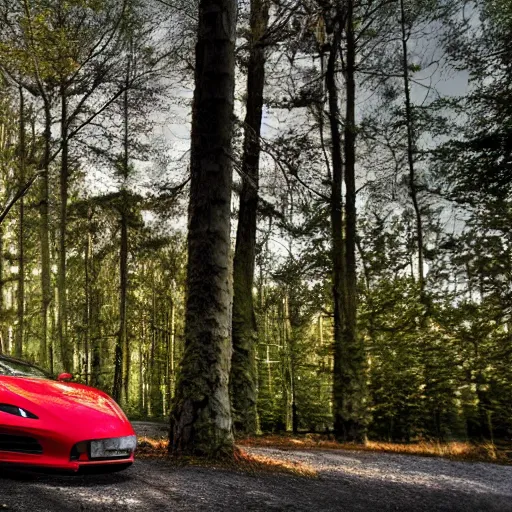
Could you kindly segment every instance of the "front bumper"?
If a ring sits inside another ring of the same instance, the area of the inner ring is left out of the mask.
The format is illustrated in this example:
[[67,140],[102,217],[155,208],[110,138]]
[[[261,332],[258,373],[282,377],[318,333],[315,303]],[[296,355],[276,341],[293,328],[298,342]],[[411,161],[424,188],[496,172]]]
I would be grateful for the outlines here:
[[[18,467],[36,467],[44,469],[52,469],[76,472],[82,469],[103,467],[107,468],[126,467],[134,463],[134,451],[126,456],[100,459],[96,460],[91,457],[89,449],[77,457],[72,456],[73,447],[80,443],[85,443],[89,446],[90,440],[74,439],[70,436],[33,428],[22,431],[2,428],[0,433],[5,435],[23,437],[29,440],[35,440],[40,447],[39,453],[35,453],[32,449],[30,454],[19,451],[0,451],[0,465],[14,465]],[[133,431],[120,432],[118,437],[133,435]],[[24,449],[18,447],[15,449]]]

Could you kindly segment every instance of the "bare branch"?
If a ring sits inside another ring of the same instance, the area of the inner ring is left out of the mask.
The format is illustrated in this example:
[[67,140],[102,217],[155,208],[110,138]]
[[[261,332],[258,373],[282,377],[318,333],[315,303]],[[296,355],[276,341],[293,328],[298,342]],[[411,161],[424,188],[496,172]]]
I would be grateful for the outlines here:
[[0,214],[0,225],[5,219],[10,211],[20,199],[24,197],[28,192],[34,183],[39,177],[43,175],[45,171],[40,171],[33,176],[32,176],[30,180],[23,185],[14,195],[4,208]]

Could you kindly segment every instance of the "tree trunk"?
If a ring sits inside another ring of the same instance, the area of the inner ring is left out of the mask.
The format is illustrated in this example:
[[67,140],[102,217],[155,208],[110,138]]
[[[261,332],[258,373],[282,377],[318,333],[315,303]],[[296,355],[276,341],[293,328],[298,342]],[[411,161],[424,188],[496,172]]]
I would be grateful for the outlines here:
[[100,323],[100,313],[101,309],[98,285],[99,263],[95,260],[94,250],[93,227],[92,222],[93,214],[91,209],[88,214],[89,264],[89,284],[90,282],[89,301],[90,342],[91,362],[91,377],[90,381],[92,386],[96,387],[103,388],[102,371],[102,347]]
[[163,415],[164,417],[171,413],[168,409],[168,405],[170,402],[170,372],[171,350],[169,324],[169,315],[167,310],[164,310],[163,317],[163,343],[165,348],[163,356],[163,362],[164,362],[162,374],[163,374]]
[[41,178],[40,195],[40,224],[41,264],[41,279],[42,301],[41,320],[42,324],[40,345],[39,349],[40,355],[39,363],[43,366],[48,359],[50,371],[53,373],[54,369],[53,350],[50,350],[50,357],[48,358],[48,353],[49,309],[51,302],[51,293],[50,246],[49,238],[50,234],[49,215],[49,173],[51,153],[51,128],[52,122],[50,105],[45,102],[45,119],[44,142],[43,173]]
[[234,447],[228,385],[231,357],[231,310],[232,288],[230,276],[230,227],[232,172],[231,142],[232,136],[235,72],[235,40],[237,9],[237,0],[201,0],[199,7],[198,41],[196,47],[195,90],[193,107],[191,145],[191,183],[189,215],[186,326],[186,344],[171,417],[170,448],[174,454],[193,454],[207,456],[232,455]]
[[269,11],[269,2],[265,0],[251,0],[251,45],[248,69],[247,100],[247,109],[245,123],[244,154],[242,164],[242,185],[233,272],[234,295],[233,302],[233,354],[230,380],[234,427],[238,434],[252,435],[258,431],[258,424],[256,404],[257,397],[256,348],[258,337],[253,295],[259,178],[260,138],[265,77],[265,48],[262,41],[268,27]]
[[[121,281],[120,308],[120,330],[123,361],[122,369],[123,381],[123,398],[122,402],[127,406],[129,402],[130,376],[130,361],[131,357],[128,332],[127,313],[128,275],[128,255],[129,251],[128,228],[128,194],[125,187],[123,191],[123,213],[121,221],[121,243],[120,266]],[[123,111],[124,111],[123,172],[123,177],[126,183],[128,179],[130,158],[129,137],[129,90],[131,74],[131,53],[132,49],[130,44],[130,53],[127,64]]]
[[415,141],[414,124],[410,91],[408,52],[408,46],[409,34],[407,33],[404,0],[400,0],[402,43],[402,67],[404,84],[405,102],[405,109],[407,132],[407,158],[409,170],[409,185],[411,198],[414,210],[416,225],[416,236],[418,256],[418,280],[420,291],[420,296],[422,303],[426,305],[424,267],[423,254],[424,250],[423,233],[423,221],[419,204],[415,165]]
[[293,431],[293,423],[294,383],[292,361],[292,348],[291,346],[292,336],[289,313],[289,306],[288,289],[282,301],[282,312],[281,316],[282,322],[282,350],[284,358],[283,377],[283,394],[285,398],[284,403],[284,422],[286,431]]
[[330,208],[332,237],[332,271],[334,343],[333,396],[333,411],[335,431],[339,432],[343,430],[344,386],[344,374],[342,370],[343,360],[343,313],[342,302],[344,275],[343,210],[342,191],[343,167],[338,98],[338,89],[336,81],[336,67],[338,56],[338,49],[341,36],[341,28],[337,25],[328,57],[326,72],[326,88],[328,96],[330,130],[331,134],[332,169],[331,194]]
[[344,388],[344,403],[342,409],[341,421],[334,430],[337,437],[349,441],[364,442],[366,438],[365,401],[366,396],[365,353],[363,343],[357,332],[357,288],[356,243],[357,230],[355,170],[356,162],[356,127],[355,114],[356,92],[355,74],[356,48],[354,29],[354,0],[347,0],[346,34],[346,68],[345,72],[346,92],[346,114],[344,135],[345,163],[345,178],[346,198],[345,209],[346,215],[345,238],[345,277],[343,301],[344,315],[343,343],[344,351],[342,367],[342,380]]
[[68,186],[69,164],[69,155],[67,101],[67,96],[65,87],[61,87],[61,159],[60,182],[60,203],[58,267],[58,302],[57,329],[61,361],[65,371],[73,372],[73,360],[71,348],[68,343],[67,334],[67,300],[66,267],[66,241],[67,219]]
[[138,350],[139,364],[139,372],[138,395],[138,409],[141,414],[145,411],[145,395],[144,376],[145,372],[144,363],[144,350],[143,346],[144,344],[145,330],[144,319],[143,317],[140,329],[141,329],[140,333]]
[[119,308],[120,319],[118,337],[115,353],[115,371],[113,395],[114,399],[126,406],[129,400],[129,387],[130,359],[129,342],[127,330],[127,301],[128,279],[128,196],[126,187],[129,171],[129,84],[131,69],[131,57],[128,57],[125,81],[125,90],[123,98],[124,133],[123,138],[123,147],[122,170],[124,183],[121,193],[121,230],[119,268],[120,272],[120,285]]
[[149,395],[150,403],[150,416],[155,417],[162,417],[162,407],[161,374],[162,360],[161,362],[163,332],[161,328],[159,305],[157,300],[156,273],[154,267],[153,270],[152,312],[152,334],[150,350],[150,391]]
[[171,300],[171,308],[170,331],[170,342],[171,346],[170,351],[170,360],[169,364],[170,366],[169,399],[169,403],[170,403],[175,393],[175,386],[176,382],[175,371],[176,349],[175,330],[176,316],[176,312],[174,300]]
[[[129,356],[127,346],[128,342],[127,335],[127,320],[126,316],[127,288],[128,277],[127,273],[128,247],[128,239],[127,216],[123,208],[121,215],[120,276],[120,294],[119,298],[120,308],[119,332],[115,352],[115,370],[113,396],[115,400],[124,405],[128,402],[129,379],[128,374],[129,370],[128,359]],[[123,203],[126,201],[123,197]]]
[[[355,144],[356,138],[355,111],[355,58],[356,54],[352,0],[348,0],[344,16],[345,28],[339,20],[334,33],[328,62],[326,76],[326,86],[328,94],[332,144],[332,172],[331,215],[333,246],[334,350],[333,400],[334,432],[338,440],[362,442],[366,436],[364,419],[365,377],[364,370],[365,362],[364,349],[357,335],[356,315],[357,301],[356,242]],[[346,200],[345,207],[345,236],[343,239],[343,205],[342,197],[343,163],[339,124],[338,90],[336,82],[336,67],[343,28],[346,32],[345,78],[346,86],[346,114],[344,135],[345,175]]]
[[[15,353],[16,357],[22,357],[23,349],[24,319],[25,278],[24,255],[24,198],[21,197],[18,204],[19,209],[18,218],[18,279],[17,302],[17,326],[15,344]],[[25,166],[26,148],[25,125],[25,107],[23,89],[19,87],[20,103],[19,145],[19,188],[23,187],[25,183]]]
[[91,306],[90,265],[91,243],[91,237],[88,229],[87,231],[86,238],[86,243],[84,253],[85,286],[84,293],[85,297],[84,312],[84,321],[85,325],[84,340],[84,368],[85,366],[84,377],[85,383],[89,385],[90,379],[90,350],[91,328]]

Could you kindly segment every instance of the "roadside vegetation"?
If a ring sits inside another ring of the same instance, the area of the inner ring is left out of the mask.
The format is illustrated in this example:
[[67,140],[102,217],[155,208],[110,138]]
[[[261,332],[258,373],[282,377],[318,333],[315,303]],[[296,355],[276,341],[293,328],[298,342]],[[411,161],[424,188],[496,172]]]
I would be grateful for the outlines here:
[[443,443],[436,441],[423,441],[412,443],[400,443],[369,441],[364,444],[356,443],[340,443],[323,435],[306,435],[302,436],[284,435],[266,435],[239,439],[236,443],[238,448],[234,461],[206,461],[200,458],[189,457],[176,459],[168,454],[168,440],[145,437],[139,437],[137,456],[143,459],[163,459],[175,465],[198,465],[253,472],[282,472],[311,477],[316,475],[315,470],[301,463],[292,463],[275,458],[245,453],[244,448],[267,448],[288,451],[296,450],[300,451],[309,450],[365,451],[426,457],[440,457],[456,461],[494,463],[512,465],[512,444],[475,443],[456,441]]

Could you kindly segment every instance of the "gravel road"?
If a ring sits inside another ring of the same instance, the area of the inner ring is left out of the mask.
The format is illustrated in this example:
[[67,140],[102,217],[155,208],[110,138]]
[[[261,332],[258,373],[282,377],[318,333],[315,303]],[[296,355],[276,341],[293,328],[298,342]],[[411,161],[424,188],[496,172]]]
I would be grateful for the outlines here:
[[[0,475],[0,509],[28,512],[123,511],[368,511],[458,511],[471,512],[512,511],[512,467],[478,463],[453,462],[440,459],[364,452],[336,451],[283,451],[265,448],[252,448],[251,452],[305,463],[318,469],[319,477],[314,479],[272,474],[254,476],[221,470],[191,467],[179,468],[172,467],[164,461],[149,460],[139,461],[125,472],[110,475],[62,476],[3,471]],[[144,429],[156,428],[145,424],[137,424],[138,432],[144,434]]]

